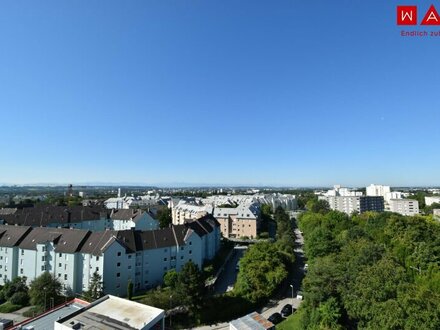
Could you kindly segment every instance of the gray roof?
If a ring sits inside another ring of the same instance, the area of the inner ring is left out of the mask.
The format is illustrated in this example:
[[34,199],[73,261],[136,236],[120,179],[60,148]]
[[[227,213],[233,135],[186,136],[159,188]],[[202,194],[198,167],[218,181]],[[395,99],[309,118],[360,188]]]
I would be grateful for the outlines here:
[[24,226],[18,226],[0,225],[0,246],[5,247],[12,247],[18,245],[30,231],[32,227]]
[[89,235],[83,244],[79,252],[87,254],[91,254],[97,256],[101,255],[105,249],[111,242],[115,241],[116,233],[117,232],[108,230],[103,232],[94,232]]
[[134,209],[115,209],[111,214],[111,219],[116,220],[132,220],[136,222],[142,217],[145,212],[140,210]]
[[48,242],[53,242],[55,246],[55,251],[63,253],[73,253],[79,251],[80,248],[86,237],[92,233],[90,231],[73,229],[55,228],[33,228],[27,236],[23,240],[18,246],[23,249],[36,250],[36,245]]

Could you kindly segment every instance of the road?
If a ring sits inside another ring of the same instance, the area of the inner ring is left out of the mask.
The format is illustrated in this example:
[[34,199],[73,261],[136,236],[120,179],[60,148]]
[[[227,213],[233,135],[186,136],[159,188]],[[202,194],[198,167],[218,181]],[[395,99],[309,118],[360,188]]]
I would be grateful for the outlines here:
[[[280,312],[282,308],[285,304],[291,304],[296,310],[303,301],[296,299],[296,293],[300,288],[302,280],[304,276],[304,254],[303,250],[304,238],[294,222],[295,242],[295,262],[289,279],[280,290],[280,292],[278,296],[270,301],[267,305],[257,311],[267,319],[272,314],[276,312]],[[195,330],[225,330],[229,329],[229,323],[218,323],[220,324],[199,327]],[[292,289],[291,284],[293,287],[293,299],[292,296]],[[231,258],[231,260],[235,258]]]
[[236,281],[237,276],[238,272],[236,270],[236,266],[238,262],[243,255],[247,248],[247,246],[234,246],[233,254],[226,264],[224,269],[221,273],[218,279],[214,289],[215,293],[218,294],[224,293],[228,291],[228,288],[232,288]]

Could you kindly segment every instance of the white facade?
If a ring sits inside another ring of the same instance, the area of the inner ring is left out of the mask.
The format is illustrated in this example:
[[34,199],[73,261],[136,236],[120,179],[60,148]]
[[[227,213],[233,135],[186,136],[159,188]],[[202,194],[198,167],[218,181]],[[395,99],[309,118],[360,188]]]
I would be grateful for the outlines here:
[[435,203],[439,203],[440,205],[440,196],[426,196],[425,199],[425,204],[428,206],[430,206]]
[[366,195],[369,196],[381,196],[385,198],[386,194],[391,192],[390,186],[379,185],[371,184],[370,186],[366,187]]
[[128,282],[132,281],[136,290],[147,289],[161,284],[165,273],[172,268],[179,271],[185,263],[192,261],[201,269],[205,260],[213,259],[220,246],[220,230],[217,222],[212,219],[205,219],[189,224],[151,231],[138,231],[132,230],[95,232],[62,228],[36,228],[1,225],[0,230],[0,285],[18,276],[26,276],[28,284],[43,273],[48,272],[60,280],[66,294],[80,293],[88,289],[92,277],[95,272],[101,276],[105,292],[121,296],[126,296]]
[[419,205],[417,200],[405,199],[391,199],[389,202],[389,207],[391,212],[395,212],[401,214],[401,215],[410,216],[418,215],[419,213]]
[[360,198],[355,196],[328,196],[324,197],[320,196],[319,199],[321,200],[325,200],[329,203],[330,209],[335,210],[349,214],[351,214],[354,212],[360,212]]

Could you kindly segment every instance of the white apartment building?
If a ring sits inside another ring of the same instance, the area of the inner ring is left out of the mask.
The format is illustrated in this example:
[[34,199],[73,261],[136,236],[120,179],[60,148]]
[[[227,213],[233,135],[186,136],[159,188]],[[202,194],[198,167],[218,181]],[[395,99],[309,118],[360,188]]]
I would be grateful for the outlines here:
[[384,211],[384,202],[383,197],[379,196],[319,196],[318,199],[321,200],[326,200],[332,210],[336,210],[350,215],[354,212],[362,213],[367,211],[371,211],[380,212]]
[[210,205],[196,204],[192,202],[188,202],[184,200],[182,200],[177,203],[178,204],[173,206],[171,210],[172,218],[172,223],[176,225],[180,224],[184,224],[185,222],[195,220],[200,218],[213,212],[213,207]]
[[405,199],[391,199],[389,202],[389,207],[391,212],[395,212],[401,214],[401,215],[410,216],[418,215],[419,213],[419,205],[417,200]]
[[133,282],[136,290],[151,288],[160,284],[166,271],[173,269],[179,271],[184,264],[191,260],[201,268],[204,261],[214,258],[220,246],[220,232],[219,223],[212,217],[206,217],[194,222],[158,230],[141,231],[135,230],[92,232],[87,230],[43,227],[36,228],[5,225],[0,225],[0,285],[18,276],[26,276],[28,283],[45,272],[49,272],[59,279],[67,294],[80,293],[88,289],[91,277],[96,272],[102,277],[105,292],[125,297],[129,280]]
[[439,203],[440,205],[440,196],[426,196],[425,199],[425,204],[428,206],[430,206],[435,203]]
[[343,187],[339,185],[334,185],[334,188],[331,190],[329,190],[322,195],[330,197],[341,196],[349,196],[353,197],[362,196],[363,194],[362,192],[354,190],[349,188]]
[[390,186],[381,185],[371,184],[370,186],[366,187],[366,195],[369,196],[380,196],[385,197],[386,195],[386,194],[391,192],[391,190]]

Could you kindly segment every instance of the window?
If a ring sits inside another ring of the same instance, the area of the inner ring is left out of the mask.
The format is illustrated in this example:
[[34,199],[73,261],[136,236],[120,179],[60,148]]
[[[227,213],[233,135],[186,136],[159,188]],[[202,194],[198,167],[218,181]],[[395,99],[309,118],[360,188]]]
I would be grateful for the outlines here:
[[189,250],[189,254],[192,254],[192,250]]
[[24,253],[24,250],[22,248],[21,250],[21,254],[23,257]]
[[116,276],[117,277],[119,278],[120,277],[120,273],[117,273]]
[[99,272],[99,267],[96,267],[96,272]]
[[119,261],[117,264],[117,267],[120,267],[121,265],[121,263]]
[[42,256],[42,261],[46,261],[46,257],[44,256]]
[[164,261],[167,261],[167,258],[164,258]]
[[128,259],[131,259],[132,257],[132,255],[128,255]]
[[43,252],[46,252],[46,246],[43,246],[42,249]]
[[62,253],[59,253],[59,257],[62,257]]
[[96,256],[96,261],[99,261],[99,256]]
[[129,271],[131,269],[131,265],[129,265],[128,267]]
[[45,266],[43,266],[45,265],[41,266],[41,271],[45,271]]
[[192,241],[191,242],[190,240],[189,245],[192,245]]
[[60,263],[59,262],[58,267],[62,267],[62,263]]
[[65,264],[64,267],[65,270],[67,270],[67,264]]
[[164,271],[167,271],[167,267],[164,267]]
[[23,274],[23,268],[20,269],[20,274]]
[[167,249],[164,249],[165,254],[167,251]]
[[182,252],[184,249],[183,245],[181,248]]
[[67,280],[68,279],[68,275],[66,273],[64,276],[64,280]]
[[185,259],[183,258],[185,257],[181,256],[181,260]]
[[20,265],[23,265],[23,259],[20,260]]
[[58,273],[58,277],[61,277],[61,273]]
[[121,256],[121,252],[119,252],[118,251],[117,256]]

